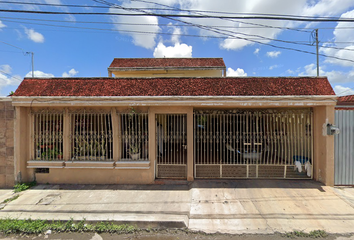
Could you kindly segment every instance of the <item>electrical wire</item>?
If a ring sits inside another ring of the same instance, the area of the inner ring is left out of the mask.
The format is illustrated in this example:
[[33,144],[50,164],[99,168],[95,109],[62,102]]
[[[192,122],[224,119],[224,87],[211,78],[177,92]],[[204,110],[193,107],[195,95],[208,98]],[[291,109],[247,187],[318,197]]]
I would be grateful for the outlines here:
[[[237,37],[233,35],[224,33],[206,26],[187,22],[182,20],[177,20],[173,18],[169,17],[165,17],[165,18],[176,21],[195,26],[202,29],[211,31],[220,34],[226,35],[229,37],[234,37],[234,38],[252,42],[277,48],[286,50],[290,50],[298,52],[316,55],[316,53],[311,52],[303,50],[286,47],[279,46],[272,44],[249,39],[241,37]],[[115,7],[119,9],[126,10],[126,8],[109,2],[104,0],[92,0],[99,3],[106,4],[112,7]],[[320,56],[341,60],[345,61],[354,62],[354,60],[336,57],[337,56],[331,56],[323,54],[317,54]],[[146,11],[140,10],[138,12],[146,13]],[[127,10],[130,11],[134,11],[132,10]]]
[[0,70],[0,73],[5,75],[11,78],[17,79],[17,80],[21,81],[23,80],[19,78],[10,74],[9,74],[6,72],[2,70]]
[[[318,17],[310,16],[297,15],[285,14],[278,14],[256,13],[250,13],[244,12],[240,13],[220,11],[199,10],[189,9],[177,9],[173,7],[167,5],[149,1],[143,0],[131,0],[131,1],[148,3],[151,4],[159,5],[168,8],[129,8],[132,10],[149,10],[176,11],[202,13],[211,13],[233,15],[248,15],[261,16],[284,17],[298,17],[318,19]],[[90,5],[82,5],[72,4],[74,5],[66,4],[62,4],[40,3],[19,2],[11,1],[0,1],[0,3],[5,3],[25,5],[33,5],[61,7],[68,7],[91,8],[104,8],[106,9],[111,7],[102,6]],[[335,20],[339,18],[335,17],[321,17],[321,19],[331,19]]]
[[120,16],[145,16],[168,17],[188,18],[205,19],[241,19],[245,20],[254,19],[270,20],[281,21],[290,21],[313,22],[354,22],[354,18],[315,18],[293,17],[284,17],[262,16],[231,16],[197,15],[175,14],[168,14],[146,13],[141,14],[137,13],[135,14],[125,13],[121,13],[99,12],[69,12],[47,11],[21,10],[0,9],[0,12],[17,13],[39,14],[54,15],[97,15]]

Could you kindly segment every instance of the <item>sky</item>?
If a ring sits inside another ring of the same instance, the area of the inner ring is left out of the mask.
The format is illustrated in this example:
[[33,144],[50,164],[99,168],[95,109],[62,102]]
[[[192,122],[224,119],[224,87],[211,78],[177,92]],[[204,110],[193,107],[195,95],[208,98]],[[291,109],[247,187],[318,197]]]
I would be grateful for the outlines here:
[[[241,19],[222,18],[219,16],[248,16],[256,14],[289,15],[311,17],[329,17],[354,19],[354,0],[298,0],[294,1],[272,0],[128,0],[121,1],[112,0],[0,0],[0,10],[42,11],[59,12],[66,14],[49,14],[14,12],[0,12],[0,96],[5,96],[16,89],[23,78],[32,76],[32,52],[34,61],[34,77],[108,77],[107,69],[114,58],[195,57],[220,57],[224,59],[227,69],[227,76],[280,76],[284,77],[309,76],[316,76],[316,49],[314,30],[318,28],[320,76],[327,76],[337,95],[347,95],[354,94],[354,22],[327,22],[274,20],[264,19]],[[147,16],[107,15],[111,14],[132,13],[136,14],[147,13],[174,15],[175,16]],[[202,18],[191,18],[187,16],[205,16]],[[105,13],[96,15],[91,13]]]

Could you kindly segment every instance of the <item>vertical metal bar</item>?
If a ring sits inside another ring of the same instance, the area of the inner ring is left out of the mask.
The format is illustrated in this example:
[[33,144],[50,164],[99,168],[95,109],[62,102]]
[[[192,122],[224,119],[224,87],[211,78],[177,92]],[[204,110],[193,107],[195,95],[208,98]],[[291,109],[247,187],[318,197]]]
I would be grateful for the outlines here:
[[226,115],[224,112],[222,122],[222,136],[223,142],[222,149],[223,153],[222,160],[224,163],[226,160],[226,152],[225,148],[226,144]]
[[313,130],[314,126],[313,117],[313,113],[311,110],[310,114],[311,122],[311,128],[310,126],[311,132],[310,130],[311,134],[311,140],[310,138],[311,144],[311,159],[313,159],[312,165],[311,178],[313,178],[314,163],[313,152],[313,134],[314,128]]
[[45,148],[46,152],[45,157],[46,160],[50,160],[48,158],[48,141],[49,143],[48,138],[49,129],[48,122],[48,117],[47,110],[44,116],[45,116]]
[[[197,113],[195,112],[194,111],[193,118],[193,130],[194,132],[193,137],[194,135],[193,142],[194,140],[193,149],[194,160],[193,162],[194,174],[194,178],[197,178],[196,172],[197,164],[197,155],[198,157],[196,142],[198,136],[197,133],[197,125],[196,121],[197,117]],[[183,133],[184,131],[184,125],[183,127]],[[184,144],[184,141],[183,142]],[[184,157],[184,154],[183,155]]]
[[285,120],[284,111],[281,115],[282,129],[282,152],[283,150],[282,159],[283,163],[285,166],[285,174],[284,178],[286,178],[286,168],[287,170],[286,164],[287,166],[286,159],[286,131]]
[[53,156],[55,160],[58,160],[58,142],[56,137],[57,135],[57,127],[56,129],[57,123],[57,119],[58,115],[59,114],[55,113],[53,115],[52,113],[53,121],[52,120],[53,128],[53,133],[52,138],[54,149],[54,154]]

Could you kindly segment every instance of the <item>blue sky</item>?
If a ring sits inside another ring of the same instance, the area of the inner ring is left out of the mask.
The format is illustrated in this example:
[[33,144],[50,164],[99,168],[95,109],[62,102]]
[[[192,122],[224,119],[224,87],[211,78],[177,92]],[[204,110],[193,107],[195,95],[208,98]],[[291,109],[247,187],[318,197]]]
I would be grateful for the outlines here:
[[[303,53],[294,50],[307,51],[315,53],[316,49],[311,38],[311,33],[315,28],[319,28],[320,53],[327,56],[333,56],[354,61],[354,23],[335,22],[327,23],[263,20],[229,20],[214,18],[199,19],[183,18],[168,19],[152,16],[138,16],[78,15],[71,14],[61,15],[50,15],[0,12],[0,95],[4,96],[16,89],[22,79],[31,72],[31,54],[24,54],[33,51],[35,75],[39,77],[107,77],[107,68],[114,58],[124,57],[139,58],[162,57],[223,57],[228,70],[228,76],[316,76],[316,55]],[[151,12],[169,14],[194,14],[231,16],[226,13],[254,13],[296,15],[314,17],[331,17],[354,18],[354,0],[298,0],[294,1],[274,0],[219,0],[175,0],[125,1],[109,0],[108,3],[113,3],[126,8],[139,8]],[[17,4],[0,2],[0,9],[69,12],[81,12],[124,13],[131,12],[102,4],[96,1],[62,0],[20,0],[31,4]],[[320,75],[327,76],[338,95],[354,94],[354,62],[320,56]],[[153,10],[145,8],[168,8],[159,4],[191,11]],[[61,5],[79,5],[82,7],[70,7]],[[215,11],[223,13],[201,12],[194,11]],[[104,6],[108,8],[95,8],[90,6]],[[56,4],[51,6],[38,4]],[[202,26],[204,29],[199,28],[194,25]],[[292,50],[280,49],[284,47]],[[277,46],[273,47],[266,44]]]

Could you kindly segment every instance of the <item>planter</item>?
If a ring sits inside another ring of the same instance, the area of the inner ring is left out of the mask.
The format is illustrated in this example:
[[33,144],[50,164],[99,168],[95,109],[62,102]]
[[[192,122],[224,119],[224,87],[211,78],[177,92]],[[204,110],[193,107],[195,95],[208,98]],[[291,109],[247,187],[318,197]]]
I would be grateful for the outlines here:
[[132,160],[138,160],[140,157],[140,153],[136,153],[134,154],[130,154]]

